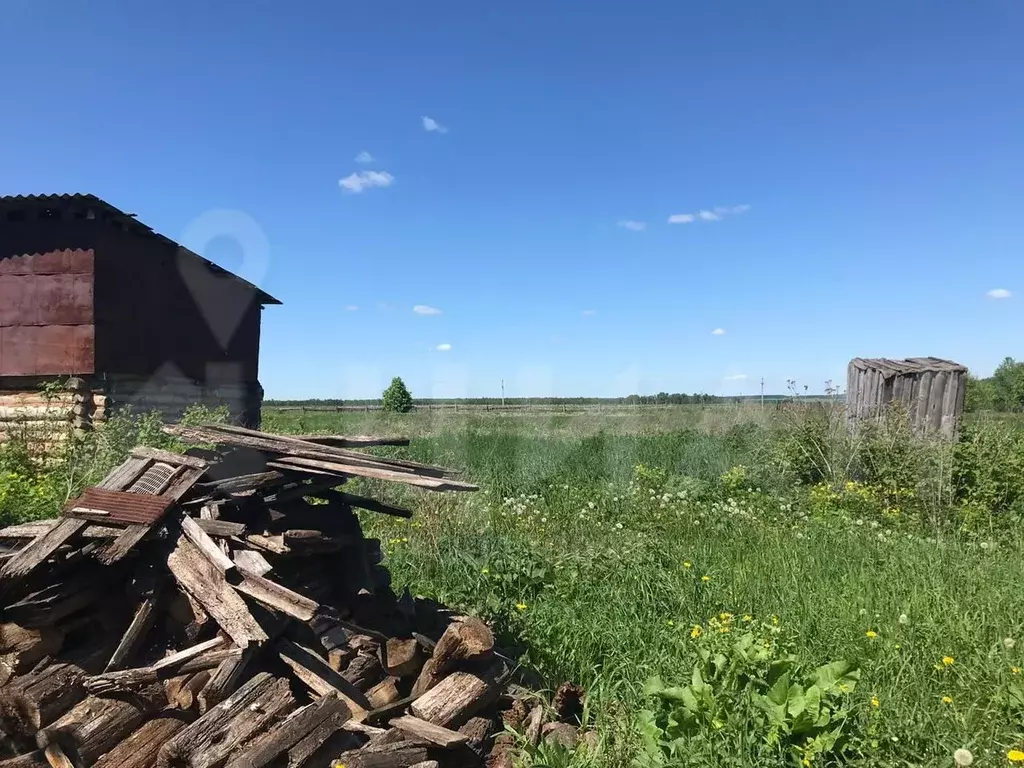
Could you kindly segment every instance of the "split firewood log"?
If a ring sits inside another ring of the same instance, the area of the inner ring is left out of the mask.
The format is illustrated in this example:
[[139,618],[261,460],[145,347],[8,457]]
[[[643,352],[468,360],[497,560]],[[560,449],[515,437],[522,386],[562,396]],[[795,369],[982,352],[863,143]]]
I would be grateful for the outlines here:
[[498,664],[481,673],[458,671],[451,674],[413,702],[410,708],[413,714],[422,719],[450,728],[457,728],[496,700],[500,692],[500,687],[497,681],[503,670],[503,665]]
[[97,760],[92,768],[150,768],[156,760],[159,749],[176,734],[188,725],[193,719],[190,714],[178,711],[166,710],[139,727],[116,746]]
[[493,656],[494,646],[493,634],[486,624],[475,618],[465,617],[455,621],[447,628],[434,648],[431,658],[427,660],[412,690],[414,695],[426,693],[449,672],[459,668],[469,662],[480,662],[488,660]]

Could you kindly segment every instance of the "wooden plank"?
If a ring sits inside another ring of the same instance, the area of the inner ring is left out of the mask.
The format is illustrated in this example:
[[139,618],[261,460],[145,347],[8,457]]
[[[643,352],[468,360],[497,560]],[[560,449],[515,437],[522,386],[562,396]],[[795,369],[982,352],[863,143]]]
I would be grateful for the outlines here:
[[239,568],[242,579],[234,585],[236,590],[256,600],[264,605],[301,621],[308,622],[316,616],[320,607],[318,603],[288,588],[274,582],[257,573]]
[[408,446],[411,442],[409,438],[393,438],[369,436],[312,435],[295,435],[295,439],[318,444],[342,448],[359,448],[381,446]]
[[156,618],[156,608],[160,600],[161,595],[158,591],[142,601],[137,609],[133,619],[107,665],[105,671],[109,672],[120,669],[135,656]]
[[400,472],[375,466],[366,466],[288,456],[272,462],[276,466],[283,466],[294,469],[310,468],[323,470],[345,476],[357,476],[392,481],[436,491],[477,491],[479,487],[468,483],[447,479],[435,478]]
[[367,711],[371,710],[372,706],[365,694],[329,666],[325,660],[313,651],[289,640],[285,639],[278,642],[276,647],[279,657],[292,671],[299,680],[312,692],[318,696],[336,695],[347,704],[354,718],[362,720]]
[[375,500],[347,492],[332,491],[322,497],[330,498],[358,508],[407,519],[414,515],[411,511]]
[[200,518],[193,521],[209,536],[225,538],[238,537],[243,536],[246,532],[247,528],[246,524],[216,519],[204,518]]
[[[105,694],[119,690],[127,690],[152,683],[163,678],[169,678],[217,667],[224,660],[240,655],[240,649],[229,649],[218,654],[210,653],[224,645],[225,640],[222,636],[215,638],[184,649],[168,656],[146,667],[106,672],[85,678],[84,684],[89,692],[95,694]],[[201,663],[191,663],[203,656]]]
[[233,560],[238,567],[246,572],[252,573],[263,577],[274,569],[263,555],[254,550],[239,549],[233,553]]
[[251,644],[258,644],[268,640],[268,636],[253,617],[242,599],[230,586],[221,572],[211,564],[188,538],[181,536],[175,548],[167,557],[167,565],[178,584],[191,595],[232,639],[240,647],[245,649]]
[[397,728],[415,737],[444,748],[450,748],[467,743],[468,739],[466,735],[413,716],[407,715],[390,720],[390,725]]
[[[342,726],[351,716],[347,706],[340,698],[333,696],[327,696],[292,713],[292,715],[229,759],[226,768],[263,768],[271,763],[325,723],[330,722],[335,730],[340,730]],[[330,733],[321,734],[321,738],[329,737]]]
[[172,452],[156,448],[145,446],[137,446],[132,450],[131,455],[138,458],[144,458],[163,463],[186,466],[196,469],[201,469],[206,470],[209,466],[209,462],[200,458]]
[[88,525],[89,521],[70,518],[64,518],[47,532],[32,542],[4,564],[0,572],[0,582],[13,582],[26,576],[51,556],[63,545],[68,543]]
[[203,554],[212,566],[221,572],[229,582],[237,582],[240,578],[234,563],[221,549],[203,529],[198,522],[184,514],[180,522],[182,534]]

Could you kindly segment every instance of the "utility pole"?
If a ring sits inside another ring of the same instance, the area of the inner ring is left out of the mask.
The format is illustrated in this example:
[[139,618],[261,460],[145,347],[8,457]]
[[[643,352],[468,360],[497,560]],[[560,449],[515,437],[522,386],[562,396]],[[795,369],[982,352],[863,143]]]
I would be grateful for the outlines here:
[[502,378],[501,383],[501,405],[503,409],[505,404],[504,399],[504,381]]
[[764,410],[764,379],[762,376],[761,381],[761,409]]

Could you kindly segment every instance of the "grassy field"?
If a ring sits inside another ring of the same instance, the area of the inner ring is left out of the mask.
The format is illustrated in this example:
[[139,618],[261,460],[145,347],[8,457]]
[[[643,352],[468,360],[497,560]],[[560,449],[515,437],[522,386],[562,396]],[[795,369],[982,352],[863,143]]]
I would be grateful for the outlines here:
[[[968,749],[977,765],[1008,765],[1024,746],[1024,646],[1023,549],[1018,525],[966,534],[861,513],[858,500],[870,493],[855,481],[832,493],[735,467],[764,467],[766,446],[777,440],[772,415],[755,408],[680,408],[648,413],[636,411],[567,414],[341,413],[266,412],[267,431],[410,435],[413,445],[393,452],[458,468],[484,489],[480,494],[393,497],[419,513],[410,523],[367,517],[367,526],[384,540],[396,584],[488,618],[549,686],[568,678],[589,687],[591,714],[604,738],[597,752],[540,750],[534,764],[777,766],[801,765],[954,766],[954,751]],[[842,499],[836,514],[821,514],[815,493]]]

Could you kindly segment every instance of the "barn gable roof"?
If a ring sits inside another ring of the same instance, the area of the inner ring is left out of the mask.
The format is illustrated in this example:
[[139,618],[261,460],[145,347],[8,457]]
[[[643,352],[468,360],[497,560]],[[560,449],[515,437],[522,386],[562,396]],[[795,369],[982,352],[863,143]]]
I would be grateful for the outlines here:
[[943,371],[948,372],[967,372],[967,367],[953,361],[932,357],[919,357],[904,359],[885,359],[855,358],[850,362],[850,366],[862,370],[878,370],[886,378],[898,375]]
[[58,211],[74,210],[77,218],[90,219],[100,215],[122,226],[124,230],[144,237],[153,237],[172,246],[205,264],[212,270],[229,278],[238,283],[252,289],[260,305],[280,305],[282,302],[251,283],[163,235],[137,220],[134,214],[128,214],[93,194],[76,193],[66,194],[20,195],[0,196],[0,208],[14,209],[26,205],[45,210],[49,208]]

